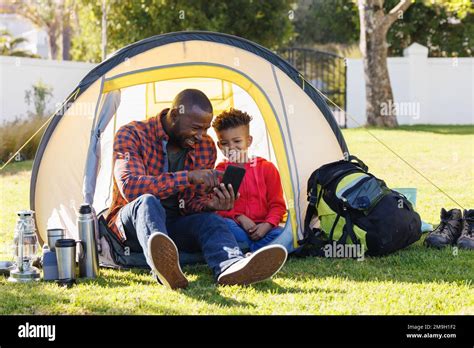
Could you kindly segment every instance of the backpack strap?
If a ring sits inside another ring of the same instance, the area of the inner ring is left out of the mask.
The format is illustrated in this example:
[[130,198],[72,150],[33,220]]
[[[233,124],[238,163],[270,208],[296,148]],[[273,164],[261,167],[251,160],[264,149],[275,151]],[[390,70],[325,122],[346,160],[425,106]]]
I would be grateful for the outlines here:
[[339,214],[337,214],[330,232],[329,235],[328,239],[331,241],[333,240],[333,236],[334,234],[335,228],[337,225],[339,221],[341,215]]
[[364,172],[368,172],[368,167],[364,162],[354,155],[350,155],[348,158],[348,162],[354,163],[353,162],[357,163],[357,164]]
[[304,234],[305,238],[310,235],[312,231],[311,232],[310,223],[313,216],[316,212],[316,206],[310,203],[307,208],[306,211],[304,222]]
[[306,210],[304,221],[304,239],[298,242],[300,246],[301,245],[310,245],[316,248],[320,248],[324,246],[326,242],[320,238],[322,231],[316,228],[312,229],[310,226],[310,223],[314,215],[317,214],[317,205],[322,195],[322,188],[317,197],[314,192],[317,191],[317,181],[314,180],[313,187],[308,190],[308,199],[309,203]]
[[312,187],[308,187],[307,191],[308,195],[307,199],[309,203],[308,204],[305,216],[304,223],[304,233],[305,237],[310,235],[312,231],[311,232],[310,223],[312,218],[317,212],[317,206],[322,195],[322,188],[320,192],[316,197],[317,189],[317,185],[318,183],[316,171],[313,175]]
[[351,219],[350,213],[347,209],[347,208],[344,202],[343,205],[343,215],[345,219],[345,224],[343,228],[343,232],[342,235],[338,241],[338,243],[342,244],[346,244],[347,238],[348,237],[352,238],[351,239],[353,244],[360,244],[360,241],[354,231],[353,226],[352,217]]

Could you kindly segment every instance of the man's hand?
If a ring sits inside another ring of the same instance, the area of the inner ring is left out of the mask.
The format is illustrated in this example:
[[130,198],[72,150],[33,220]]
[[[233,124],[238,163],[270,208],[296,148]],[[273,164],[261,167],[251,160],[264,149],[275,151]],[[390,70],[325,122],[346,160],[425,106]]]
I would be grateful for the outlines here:
[[256,226],[255,222],[245,215],[242,214],[242,215],[237,216],[236,219],[237,221],[246,232],[249,232],[250,229]]
[[188,179],[191,184],[197,185],[199,184],[204,185],[205,192],[210,192],[212,188],[213,188],[219,185],[219,178],[222,174],[222,172],[212,169],[205,169],[203,170],[198,170],[188,171]]
[[218,187],[214,187],[213,191],[214,193],[213,197],[209,200],[208,200],[206,205],[207,209],[212,211],[221,210],[231,210],[234,206],[235,200],[239,198],[240,194],[238,193],[236,198],[231,184],[228,184],[227,189],[222,182]]
[[248,231],[249,237],[251,240],[255,241],[259,240],[265,236],[272,228],[271,224],[267,222],[265,222],[257,224]]

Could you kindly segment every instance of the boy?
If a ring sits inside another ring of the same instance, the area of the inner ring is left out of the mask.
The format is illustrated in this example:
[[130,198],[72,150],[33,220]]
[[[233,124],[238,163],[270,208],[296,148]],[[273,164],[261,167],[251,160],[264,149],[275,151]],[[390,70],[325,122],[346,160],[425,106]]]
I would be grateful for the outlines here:
[[238,242],[248,244],[250,251],[255,251],[269,244],[281,234],[283,229],[278,226],[286,210],[280,178],[277,168],[270,162],[260,157],[249,159],[248,150],[253,140],[249,130],[249,124],[252,119],[247,113],[232,108],[228,111],[225,111],[216,117],[212,125],[217,135],[218,140],[217,145],[227,159],[223,162],[219,163],[216,169],[224,172],[228,165],[244,167],[246,172],[239,190],[240,198],[235,201],[234,208],[228,211],[219,211],[218,214],[225,218],[226,222]]

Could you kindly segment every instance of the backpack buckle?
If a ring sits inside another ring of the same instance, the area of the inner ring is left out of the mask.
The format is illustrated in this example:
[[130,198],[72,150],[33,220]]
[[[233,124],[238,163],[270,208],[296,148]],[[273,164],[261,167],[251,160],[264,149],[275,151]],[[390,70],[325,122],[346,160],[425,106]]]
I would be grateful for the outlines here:
[[310,205],[315,206],[317,201],[317,196],[310,194],[308,194],[308,196],[307,200],[308,200]]

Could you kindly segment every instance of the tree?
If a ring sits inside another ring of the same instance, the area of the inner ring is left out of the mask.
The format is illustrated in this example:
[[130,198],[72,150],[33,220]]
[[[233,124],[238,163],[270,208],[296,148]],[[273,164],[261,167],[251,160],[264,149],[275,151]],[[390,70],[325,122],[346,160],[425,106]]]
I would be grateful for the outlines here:
[[[398,126],[396,115],[393,109],[393,96],[387,64],[388,46],[386,37],[388,31],[394,22],[403,16],[403,12],[406,11],[411,4],[411,0],[402,0],[386,14],[384,8],[384,0],[358,0],[359,7],[360,27],[360,47],[363,57],[366,92],[366,102],[367,124],[371,126],[377,126],[394,127]],[[388,112],[384,112],[387,108],[389,106]]]
[[[396,20],[387,33],[388,51],[388,56],[403,56],[403,50],[415,42],[419,43],[429,48],[429,57],[447,57],[451,56],[466,57],[472,56],[474,49],[474,8],[470,0],[426,0],[414,2],[403,15],[403,20]],[[346,48],[359,42],[359,15],[355,0],[350,1],[338,0],[325,1],[321,0],[298,0],[298,6],[295,23],[296,41],[297,45],[311,46],[337,42]],[[397,4],[400,0],[385,0],[383,9],[387,12]]]
[[295,28],[296,34],[295,43],[299,45],[325,44],[329,43],[346,44],[352,44],[358,41],[359,21],[357,8],[353,2],[345,0],[313,0],[308,2],[307,0],[299,0],[296,12]]
[[[70,48],[71,44],[72,28],[70,23],[70,19],[73,14],[76,5],[74,0],[5,0],[10,4],[9,11],[16,13],[31,21],[36,27],[44,29],[48,36],[48,42],[50,50],[50,59],[56,59],[61,58],[65,60],[70,60]],[[62,47],[62,53],[60,50]]]
[[28,41],[27,39],[21,37],[13,38],[10,32],[6,30],[0,30],[0,55],[5,56],[12,56],[23,57],[38,58],[39,56],[29,51],[18,48],[19,45]]
[[415,2],[403,16],[403,20],[396,21],[388,32],[387,39],[389,43],[389,54],[395,56],[399,56],[403,55],[403,50],[414,42],[419,43],[429,48],[429,56],[434,57],[446,57],[450,56],[467,57],[472,56],[474,49],[474,7],[470,6],[470,0],[451,0],[449,1],[439,1],[435,3],[427,2]]
[[60,33],[60,14],[56,2],[53,0],[27,0],[19,1],[17,0],[12,2],[16,5],[15,12],[28,19],[36,26],[40,28],[44,28],[46,30],[48,37],[48,41],[50,49],[50,55],[52,59],[56,59],[59,51],[58,40]]
[[61,0],[59,9],[61,14],[61,27],[62,49],[62,60],[71,60],[71,44],[73,32],[73,27],[71,21],[75,16],[75,11],[76,5],[74,0]]
[[[148,37],[169,32],[192,30],[202,30],[217,31],[240,36],[259,43],[270,48],[276,48],[288,42],[293,32],[293,28],[289,15],[291,8],[291,0],[256,1],[252,0],[215,1],[201,0],[188,1],[180,0],[152,0],[130,1],[107,0],[107,52],[112,52],[124,46]],[[102,0],[82,0],[78,9],[79,27],[78,35],[73,38],[73,59],[97,62],[101,60],[101,44]]]

